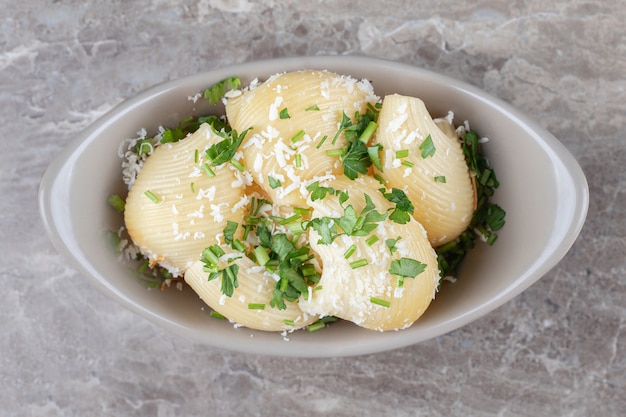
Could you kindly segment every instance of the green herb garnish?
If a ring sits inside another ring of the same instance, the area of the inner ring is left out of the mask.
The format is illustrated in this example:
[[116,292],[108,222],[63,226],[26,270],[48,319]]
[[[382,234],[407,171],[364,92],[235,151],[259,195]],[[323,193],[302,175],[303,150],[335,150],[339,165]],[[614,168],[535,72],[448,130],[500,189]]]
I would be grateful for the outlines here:
[[229,77],[219,82],[208,88],[204,92],[204,98],[209,100],[210,104],[213,105],[219,103],[229,89],[233,90],[239,88],[241,84],[241,81],[239,77]]
[[490,168],[487,160],[479,151],[479,138],[476,132],[470,130],[462,137],[462,147],[468,167],[475,180],[477,203],[469,227],[456,239],[436,248],[441,278],[455,274],[468,251],[474,247],[477,236],[481,237],[487,245],[491,245],[497,240],[497,233],[505,224],[505,211],[498,205],[488,200],[493,195],[499,184],[494,171]]
[[434,145],[432,139],[431,135],[429,134],[424,141],[420,144],[419,149],[421,151],[421,155],[424,159],[430,156],[430,157],[434,156],[436,150]]
[[287,108],[283,108],[279,113],[279,118],[285,120],[283,119],[288,119],[292,117],[290,116]]
[[107,200],[109,205],[117,211],[122,213],[125,209],[125,202],[119,195],[115,194],[109,196],[108,200]]
[[270,188],[275,189],[281,186],[283,186],[282,185],[281,181],[271,176],[268,176],[268,181]]
[[403,190],[396,188],[392,188],[391,192],[387,193],[385,188],[378,189],[388,201],[397,204],[389,216],[389,219],[399,224],[405,224],[410,221],[410,217],[414,212],[414,206],[406,195]]
[[211,146],[205,153],[212,166],[217,166],[232,160],[234,156],[246,135],[250,131],[250,127],[240,134],[239,134],[234,130],[227,132],[214,132],[216,133],[224,138],[223,140]]

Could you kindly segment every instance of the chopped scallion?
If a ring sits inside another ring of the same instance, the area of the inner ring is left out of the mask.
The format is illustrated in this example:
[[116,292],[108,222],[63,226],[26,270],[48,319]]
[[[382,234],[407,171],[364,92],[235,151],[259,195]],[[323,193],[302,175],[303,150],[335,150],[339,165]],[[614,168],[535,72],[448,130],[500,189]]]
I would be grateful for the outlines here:
[[144,194],[148,198],[154,203],[156,204],[159,203],[159,199],[152,191],[148,190],[146,190]]
[[301,130],[295,134],[291,139],[291,143],[294,143],[298,141],[304,137],[305,133],[305,131],[303,130]]
[[231,159],[230,162],[235,168],[241,172],[245,172],[245,168],[243,164],[239,161],[235,159]]
[[318,331],[324,328],[325,328],[325,323],[322,321],[320,320],[306,327],[306,328],[308,332],[313,332]]
[[347,259],[354,254],[354,253],[357,249],[357,245],[353,244],[344,252],[344,258]]
[[398,159],[405,158],[409,156],[409,150],[407,149],[404,149],[396,151],[395,156]]
[[359,259],[359,260],[351,262],[349,264],[352,269],[354,269],[366,266],[368,263],[367,259]]
[[215,173],[210,167],[208,163],[204,163],[201,167],[201,170],[208,176],[212,178],[213,176],[214,178],[216,174]]
[[370,297],[370,302],[377,305],[388,308],[391,304],[391,302],[389,301],[374,297]]
[[119,195],[115,194],[112,194],[108,199],[108,201],[109,205],[119,212],[123,212],[125,209],[125,202]]

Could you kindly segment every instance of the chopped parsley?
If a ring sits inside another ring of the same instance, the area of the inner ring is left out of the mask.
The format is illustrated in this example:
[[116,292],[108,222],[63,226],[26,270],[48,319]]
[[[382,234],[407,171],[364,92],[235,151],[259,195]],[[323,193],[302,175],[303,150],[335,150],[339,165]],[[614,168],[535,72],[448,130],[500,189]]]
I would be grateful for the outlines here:
[[268,181],[270,188],[275,189],[281,186],[283,186],[282,185],[281,181],[271,176],[268,176]]
[[288,110],[287,108],[283,108],[279,113],[279,118],[284,120],[285,119],[290,119],[291,117],[289,114]]
[[237,264],[229,264],[237,258],[228,259],[229,265],[223,268],[220,268],[220,259],[225,253],[223,249],[218,245],[214,245],[204,249],[201,258],[204,265],[203,270],[209,273],[208,280],[210,281],[219,277],[221,277],[221,292],[228,297],[233,297],[234,289],[238,287],[238,278],[237,278],[239,267]]
[[392,261],[389,270],[390,274],[405,278],[414,278],[418,275],[425,271],[427,265],[416,260],[410,258],[402,257]]
[[498,205],[489,201],[499,184],[494,171],[489,166],[488,161],[479,151],[479,137],[475,131],[469,131],[462,137],[462,147],[468,167],[474,179],[477,201],[476,208],[469,226],[458,238],[437,248],[438,262],[442,278],[455,274],[468,251],[474,247],[476,238],[480,237],[486,244],[491,245],[497,240],[497,233],[505,224],[505,211]]
[[238,77],[230,77],[225,79],[224,79],[208,88],[205,90],[203,95],[205,99],[208,99],[211,105],[219,103],[229,89],[233,90],[239,88],[241,84],[241,79]]
[[[382,165],[380,162],[379,152],[383,147],[379,145],[367,146],[377,128],[378,110],[370,105],[365,113],[355,113],[354,124],[344,111],[338,130],[330,143],[335,144],[340,135],[343,133],[347,141],[347,145],[339,150],[332,150],[326,154],[339,157],[344,170],[344,175],[352,180],[356,179],[359,175],[366,175],[372,163],[382,172]],[[318,144],[318,149],[321,145],[323,141]]]
[[236,130],[216,132],[219,135],[225,139],[211,146],[205,153],[212,166],[218,166],[224,163],[232,160],[234,156],[246,135],[251,129],[250,127],[240,134],[238,134]]
[[392,188],[391,192],[387,193],[385,188],[378,189],[388,201],[396,204],[395,208],[393,208],[391,214],[389,215],[389,219],[399,224],[405,224],[410,221],[410,217],[414,212],[414,207],[409,198],[408,198],[403,190],[396,188]]
[[217,116],[210,115],[206,116],[202,116],[198,117],[192,116],[184,119],[179,123],[177,127],[165,129],[162,131],[159,143],[172,143],[183,139],[198,129],[201,124],[206,123],[210,125],[214,131],[218,131],[229,130],[229,129],[224,120]]
[[385,240],[385,244],[389,250],[390,253],[392,254],[398,250],[397,245],[396,247],[397,242],[401,240],[401,238],[400,236],[395,239],[387,239]]
[[[308,223],[308,227],[313,228],[320,236],[319,244],[330,244],[339,236],[343,234],[350,236],[367,236],[374,231],[380,222],[384,221],[387,217],[387,213],[377,211],[370,197],[366,194],[363,195],[366,203],[365,207],[358,213],[351,204],[345,207],[343,216],[339,217],[321,217],[313,219]],[[345,191],[340,197],[346,195]]]
[[434,156],[436,150],[434,145],[432,139],[431,135],[429,134],[420,145],[419,149],[421,152],[421,157],[425,159],[425,158]]

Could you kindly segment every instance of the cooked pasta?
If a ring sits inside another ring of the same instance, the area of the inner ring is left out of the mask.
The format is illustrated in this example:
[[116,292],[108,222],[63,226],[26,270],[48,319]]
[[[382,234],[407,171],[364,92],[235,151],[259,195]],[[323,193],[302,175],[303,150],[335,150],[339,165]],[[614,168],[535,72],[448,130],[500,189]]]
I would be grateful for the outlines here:
[[469,226],[475,206],[474,192],[467,164],[458,138],[446,135],[432,119],[422,100],[418,98],[398,95],[389,95],[384,98],[379,117],[379,126],[375,140],[384,146],[384,175],[390,186],[402,188],[410,198],[415,207],[415,218],[427,229],[429,240],[435,247],[455,239]]
[[[366,328],[379,331],[403,329],[409,326],[422,315],[434,297],[439,277],[436,254],[428,241],[423,227],[413,219],[403,226],[387,219],[378,223],[373,234],[362,236],[341,235],[330,244],[319,244],[320,235],[313,229],[310,233],[311,247],[321,260],[323,271],[319,285],[312,288],[307,299],[302,299],[299,304],[302,311],[323,316],[336,316]],[[345,178],[331,182],[333,187],[346,191],[349,197],[342,205],[336,195],[317,201],[308,201],[314,210],[313,217],[342,217],[347,206],[352,206],[357,213],[361,213],[366,205],[365,194],[369,196],[377,210],[387,211],[391,205],[378,190],[381,184],[369,176],[352,181]],[[425,270],[413,277],[400,277],[391,273],[393,261],[404,262],[400,259],[420,262]],[[392,246],[389,241],[395,241]]]
[[238,325],[265,331],[292,331],[328,317],[337,317],[378,332],[408,328],[426,311],[435,295],[441,276],[436,248],[457,238],[467,229],[476,208],[474,183],[454,126],[445,119],[434,121],[420,98],[389,94],[381,102],[369,82],[325,71],[308,70],[278,74],[265,81],[224,95],[227,125],[221,131],[206,123],[179,142],[159,145],[145,161],[129,190],[124,213],[127,231],[144,256],[185,281],[209,307]]
[[[203,270],[205,264],[200,261],[193,264],[185,274],[185,281],[209,307],[236,323],[252,329],[271,331],[296,330],[314,322],[319,318],[315,315],[304,313],[299,307],[298,302],[286,302],[286,309],[278,309],[270,306],[275,285],[278,279],[277,275],[269,273],[267,269],[257,264],[245,255],[234,255],[241,256],[230,264],[238,266],[238,287],[234,289],[232,296],[226,296],[221,292],[221,279],[207,280],[208,273]],[[232,251],[229,256],[233,256]]]
[[353,119],[356,112],[364,112],[368,105],[377,102],[378,98],[368,82],[326,71],[299,71],[276,75],[257,87],[246,90],[238,95],[230,95],[226,100],[226,116],[233,129],[240,131],[253,127],[248,140],[242,146],[244,159],[255,180],[265,191],[272,201],[291,206],[303,206],[306,199],[306,187],[311,181],[341,172],[337,158],[326,155],[326,149],[345,147],[345,137],[334,138],[344,114]]
[[175,275],[180,275],[199,258],[204,248],[217,242],[228,221],[240,222],[243,217],[243,208],[247,202],[242,174],[228,163],[210,169],[216,174],[212,177],[203,172],[203,166],[207,161],[204,154],[206,149],[222,139],[205,123],[194,134],[182,141],[158,146],[147,159],[128,194],[125,211],[125,225],[132,240],[151,261],[166,267]]

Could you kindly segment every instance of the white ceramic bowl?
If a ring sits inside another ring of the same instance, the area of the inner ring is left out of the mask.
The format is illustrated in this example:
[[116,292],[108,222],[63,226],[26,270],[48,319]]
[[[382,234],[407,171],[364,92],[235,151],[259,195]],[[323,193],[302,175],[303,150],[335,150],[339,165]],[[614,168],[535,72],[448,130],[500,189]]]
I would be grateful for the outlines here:
[[[247,63],[219,69],[158,85],[117,106],[74,139],[52,162],[42,178],[39,196],[42,218],[53,244],[80,273],[106,294],[142,316],[180,336],[189,337],[217,347],[244,352],[285,356],[320,357],[365,354],[407,346],[450,332],[492,311],[533,284],[560,261],[574,242],[584,222],[588,205],[588,189],[584,175],[574,158],[557,139],[509,105],[467,84],[408,65],[364,57],[333,56],[289,58]],[[455,284],[444,286],[425,314],[410,329],[384,333],[368,331],[347,323],[336,323],[319,332],[298,331],[288,335],[288,342],[279,333],[267,333],[234,327],[226,321],[211,318],[192,290],[149,291],[134,278],[132,270],[118,260],[105,236],[107,231],[117,230],[123,219],[108,206],[107,197],[112,193],[124,193],[117,150],[122,139],[133,137],[143,127],[154,130],[158,125],[174,125],[184,117],[209,111],[205,100],[192,103],[188,97],[229,76],[240,76],[245,83],[257,77],[261,80],[275,73],[301,69],[325,69],[371,80],[378,95],[397,93],[422,97],[434,117],[454,111],[457,122],[469,119],[473,128],[491,140],[483,147],[501,183],[494,200],[507,211],[507,222],[493,248],[479,245],[468,255]]]

